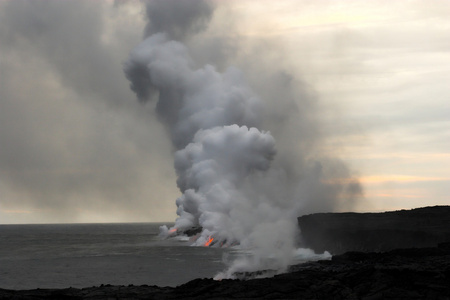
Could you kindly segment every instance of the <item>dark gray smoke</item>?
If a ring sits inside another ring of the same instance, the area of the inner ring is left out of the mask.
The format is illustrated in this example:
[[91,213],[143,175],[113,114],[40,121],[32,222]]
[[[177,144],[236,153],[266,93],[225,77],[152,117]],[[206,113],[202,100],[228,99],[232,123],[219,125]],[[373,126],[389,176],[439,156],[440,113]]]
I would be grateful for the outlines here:
[[209,22],[212,17],[214,10],[212,3],[201,0],[186,0],[182,1],[176,0],[154,0],[147,3],[146,12],[148,19],[148,23],[145,29],[145,38],[156,33],[164,32],[168,37],[170,39],[182,41],[188,36],[196,33],[207,28]]
[[[161,121],[166,125],[175,148],[175,167],[178,177],[177,184],[182,194],[176,201],[178,218],[173,229],[162,228],[162,234],[168,235],[176,229],[185,230],[195,227],[201,227],[202,231],[195,245],[209,245],[213,238],[215,245],[230,246],[239,243],[241,247],[253,250],[252,260],[237,261],[222,276],[229,277],[234,271],[262,268],[284,270],[292,260],[297,232],[296,217],[311,208],[322,209],[335,206],[335,202],[347,192],[353,193],[348,198],[353,199],[359,191],[357,181],[350,186],[331,180],[347,170],[334,159],[311,156],[319,140],[315,138],[320,131],[314,118],[313,102],[306,92],[298,93],[293,86],[299,83],[285,71],[268,74],[249,75],[252,81],[257,78],[252,85],[262,93],[262,99],[252,88],[241,71],[235,67],[228,67],[222,73],[209,63],[200,69],[190,54],[187,45],[180,42],[188,39],[191,33],[205,28],[206,22],[213,12],[205,1],[150,1],[147,7],[149,22],[146,31],[150,35],[132,51],[124,69],[125,73],[140,101],[157,100],[156,110]],[[186,19],[168,18],[161,22],[160,17],[172,13],[176,15],[187,15]],[[264,126],[274,130],[275,136],[264,130]],[[301,106],[297,106],[297,97],[303,97]],[[279,137],[281,146],[278,152],[277,144]],[[178,30],[184,24],[186,30]],[[192,7],[185,3],[193,3]]]

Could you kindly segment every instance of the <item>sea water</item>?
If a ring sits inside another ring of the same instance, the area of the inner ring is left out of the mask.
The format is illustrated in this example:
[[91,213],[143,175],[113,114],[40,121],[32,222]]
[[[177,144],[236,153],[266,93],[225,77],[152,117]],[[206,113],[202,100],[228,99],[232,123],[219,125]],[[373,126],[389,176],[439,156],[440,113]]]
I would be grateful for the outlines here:
[[191,247],[188,237],[163,240],[158,237],[160,223],[127,223],[125,224],[67,224],[35,225],[0,225],[0,288],[9,289],[58,288],[74,287],[79,288],[103,284],[122,285],[143,285],[176,286],[196,278],[211,278],[226,267],[222,257],[230,255],[230,250],[210,247]]

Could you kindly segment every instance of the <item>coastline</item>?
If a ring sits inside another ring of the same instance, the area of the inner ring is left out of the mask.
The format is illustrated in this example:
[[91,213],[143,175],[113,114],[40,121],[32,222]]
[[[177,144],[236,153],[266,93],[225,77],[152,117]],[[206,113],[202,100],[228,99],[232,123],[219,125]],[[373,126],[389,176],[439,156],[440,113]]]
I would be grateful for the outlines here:
[[[97,286],[80,288],[14,290],[0,289],[0,300],[15,299],[187,299],[351,299],[450,299],[450,206],[435,206],[402,211],[372,214],[344,213],[316,214],[299,218],[302,231],[309,239],[311,248],[334,247],[336,251],[331,260],[324,260],[292,266],[288,272],[268,278],[251,279],[255,274],[248,274],[247,280],[231,279],[216,281],[212,279],[195,279],[175,287],[165,287],[153,285],[131,285],[125,286],[104,284]],[[336,253],[345,248],[346,252]],[[316,239],[310,238],[317,235]]]
[[12,290],[0,289],[0,299],[113,299],[247,299],[359,299],[363,298],[378,299],[450,299],[450,243],[442,243],[438,247],[397,249],[391,251],[378,253],[350,252],[335,256],[329,261],[320,261],[294,266],[290,272],[267,278],[244,280],[228,280],[216,281],[212,279],[196,279],[176,287],[163,287],[143,285],[139,286],[122,286],[104,285],[80,289],[74,288],[56,289]]

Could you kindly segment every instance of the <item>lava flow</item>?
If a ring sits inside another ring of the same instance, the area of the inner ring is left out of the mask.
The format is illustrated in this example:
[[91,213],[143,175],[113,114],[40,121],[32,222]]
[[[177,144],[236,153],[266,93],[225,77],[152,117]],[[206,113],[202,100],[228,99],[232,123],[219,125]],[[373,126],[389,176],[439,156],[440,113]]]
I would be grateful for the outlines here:
[[177,230],[178,232],[177,228],[170,228],[172,229],[168,230],[167,235],[167,237],[170,237],[178,235],[177,234]]
[[205,242],[204,246],[206,247],[210,246],[214,239],[215,238],[209,237],[209,239]]

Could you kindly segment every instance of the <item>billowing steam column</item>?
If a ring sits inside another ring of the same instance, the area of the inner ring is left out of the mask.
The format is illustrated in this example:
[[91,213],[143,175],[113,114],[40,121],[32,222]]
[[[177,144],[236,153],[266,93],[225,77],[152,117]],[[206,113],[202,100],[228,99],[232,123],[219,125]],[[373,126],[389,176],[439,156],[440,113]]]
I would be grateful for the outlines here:
[[161,119],[169,128],[173,143],[178,150],[175,154],[175,167],[178,177],[177,184],[183,195],[176,200],[178,217],[174,230],[184,231],[197,227],[203,228],[202,234],[196,243],[203,245],[212,237],[220,244],[226,245],[240,241],[245,235],[242,231],[245,227],[233,230],[239,211],[244,210],[243,204],[248,202],[240,189],[248,176],[268,169],[275,154],[275,141],[270,134],[249,126],[257,126],[262,104],[247,85],[239,70],[231,68],[221,75],[211,65],[194,71],[186,49],[181,43],[168,40],[164,34],[155,34],[143,41],[131,54],[125,68],[133,90],[141,97],[147,97],[149,92],[156,91],[159,97],[156,109]]
[[[261,269],[284,270],[292,260],[295,237],[298,233],[296,218],[298,212],[282,198],[267,194],[267,185],[276,186],[274,178],[282,178],[283,172],[270,166],[275,154],[275,141],[271,134],[258,129],[262,122],[263,108],[262,102],[248,86],[242,73],[237,68],[229,68],[220,74],[211,64],[197,69],[183,42],[183,34],[194,28],[202,27],[198,21],[207,18],[211,12],[206,2],[198,0],[186,1],[150,1],[146,11],[149,18],[148,37],[132,51],[123,69],[131,84],[131,88],[142,102],[155,99],[157,115],[167,128],[176,151],[174,164],[178,178],[177,184],[182,194],[176,201],[178,218],[173,228],[161,227],[162,235],[168,236],[199,229],[196,245],[213,246],[227,246],[239,244],[242,248],[251,249],[253,254],[250,258],[235,262],[223,276],[228,277],[235,272]],[[188,15],[173,19],[173,13],[181,10],[182,5]]]
[[193,227],[199,225],[203,228],[202,237],[197,240],[197,244],[211,244],[210,237],[214,238],[220,245],[228,245],[239,241],[244,237],[239,235],[233,230],[229,230],[235,221],[235,209],[240,207],[245,197],[239,190],[240,184],[253,172],[266,170],[269,166],[270,161],[275,153],[274,146],[274,140],[270,134],[261,132],[255,128],[248,128],[244,126],[230,125],[206,130],[202,130],[197,133],[192,143],[184,149],[177,152],[175,158],[175,166],[179,176],[178,185],[184,194],[177,201],[179,217],[175,226],[181,229]]

